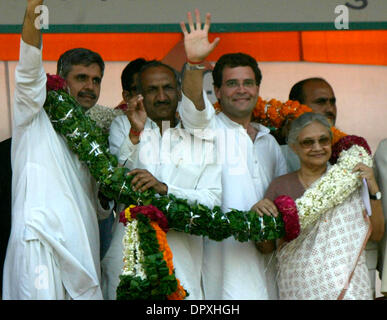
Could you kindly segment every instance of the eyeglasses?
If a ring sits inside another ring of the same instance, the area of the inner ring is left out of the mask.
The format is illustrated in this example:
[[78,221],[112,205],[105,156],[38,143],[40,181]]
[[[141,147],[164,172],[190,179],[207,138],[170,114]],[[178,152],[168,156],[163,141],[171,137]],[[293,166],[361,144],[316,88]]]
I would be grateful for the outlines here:
[[322,147],[323,147],[327,146],[331,144],[331,140],[330,137],[322,137],[316,140],[314,139],[306,139],[302,141],[299,141],[300,146],[305,149],[312,148],[316,142]]
[[225,82],[225,86],[228,88],[237,88],[241,86],[241,85],[246,88],[252,88],[257,85],[255,80],[252,79],[248,79],[244,80],[241,84],[238,80],[234,79],[230,79]]

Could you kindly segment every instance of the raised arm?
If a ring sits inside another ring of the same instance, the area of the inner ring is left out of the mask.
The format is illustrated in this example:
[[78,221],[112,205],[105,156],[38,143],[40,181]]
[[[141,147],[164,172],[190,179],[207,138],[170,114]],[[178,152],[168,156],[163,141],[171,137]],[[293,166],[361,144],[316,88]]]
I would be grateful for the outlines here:
[[40,29],[36,28],[35,22],[41,12],[37,9],[38,13],[35,12],[36,7],[42,5],[44,1],[42,0],[27,0],[27,7],[24,19],[22,31],[22,40],[26,43],[39,49],[41,48],[41,33]]
[[184,72],[182,84],[183,94],[190,99],[198,110],[203,110],[205,107],[203,96],[203,70],[198,69],[194,70],[195,66],[204,61],[217,45],[220,39],[216,38],[211,44],[208,39],[208,34],[210,26],[211,16],[209,12],[206,15],[205,23],[202,29],[200,15],[199,9],[195,9],[195,13],[196,23],[193,22],[193,18],[191,12],[187,13],[189,32],[187,29],[184,22],[180,22],[181,29],[184,35],[184,42],[185,50],[188,61],[188,66]]
[[28,0],[22,31],[22,40],[20,46],[20,55],[19,62],[15,71],[15,84],[14,115],[13,119],[15,127],[21,127],[30,123],[35,116],[41,111],[46,97],[46,76],[43,67],[41,49],[42,44],[41,39],[41,32],[35,25],[35,21],[40,15],[35,13],[35,8],[42,4],[44,0]]

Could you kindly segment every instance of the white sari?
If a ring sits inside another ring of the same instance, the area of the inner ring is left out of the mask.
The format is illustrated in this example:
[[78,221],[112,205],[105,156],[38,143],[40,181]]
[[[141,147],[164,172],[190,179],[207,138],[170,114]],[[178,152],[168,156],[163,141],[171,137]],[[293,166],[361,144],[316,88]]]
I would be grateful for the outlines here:
[[285,300],[329,300],[342,299],[349,300],[372,299],[371,286],[366,262],[364,249],[371,232],[371,225],[364,206],[359,188],[350,195],[344,202],[322,215],[313,223],[304,229],[297,238],[281,247],[277,254],[279,271],[278,276],[278,283],[280,299]]

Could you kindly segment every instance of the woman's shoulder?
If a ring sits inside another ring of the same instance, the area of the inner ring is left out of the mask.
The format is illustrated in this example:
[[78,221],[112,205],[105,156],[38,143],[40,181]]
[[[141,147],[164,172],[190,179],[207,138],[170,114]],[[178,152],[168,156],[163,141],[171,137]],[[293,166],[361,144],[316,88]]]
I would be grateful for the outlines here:
[[292,171],[294,172],[289,173],[279,176],[274,179],[273,178],[272,184],[274,183],[278,183],[283,184],[281,183],[286,183],[294,181],[298,179],[297,176],[297,171]]
[[287,195],[292,196],[298,195],[301,187],[297,175],[296,171],[274,178],[266,191],[265,197],[269,199],[273,200],[280,195]]

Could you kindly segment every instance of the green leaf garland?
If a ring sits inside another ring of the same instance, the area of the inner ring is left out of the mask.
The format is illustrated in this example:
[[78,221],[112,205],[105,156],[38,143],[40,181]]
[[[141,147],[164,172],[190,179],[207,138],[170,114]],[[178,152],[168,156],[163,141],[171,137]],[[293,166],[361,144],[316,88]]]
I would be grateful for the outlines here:
[[62,90],[56,91],[52,90],[47,92],[47,97],[44,107],[56,131],[65,138],[70,149],[77,154],[81,162],[86,164],[99,186],[100,191],[109,199],[113,199],[118,203],[142,205],[151,204],[164,212],[168,220],[169,227],[175,230],[195,235],[206,236],[211,239],[220,241],[231,236],[242,243],[250,240],[258,242],[282,238],[285,234],[284,222],[280,214],[276,218],[267,216],[261,217],[251,211],[242,211],[233,209],[229,212],[223,213],[218,205],[211,210],[206,206],[198,203],[189,204],[187,200],[178,198],[172,195],[160,196],[155,194],[154,190],[150,189],[142,193],[133,191],[131,187],[132,176],[128,176],[129,169],[118,166],[117,158],[109,152],[108,137],[84,112],[83,108],[66,92]]
[[164,300],[177,289],[177,280],[174,273],[169,274],[169,270],[165,260],[163,258],[163,253],[159,251],[159,244],[156,236],[156,232],[150,224],[149,218],[142,214],[138,214],[136,219],[138,220],[138,231],[140,239],[140,247],[144,253],[144,260],[143,265],[147,278],[143,280],[139,276],[120,275],[120,282],[117,288],[117,300]]

